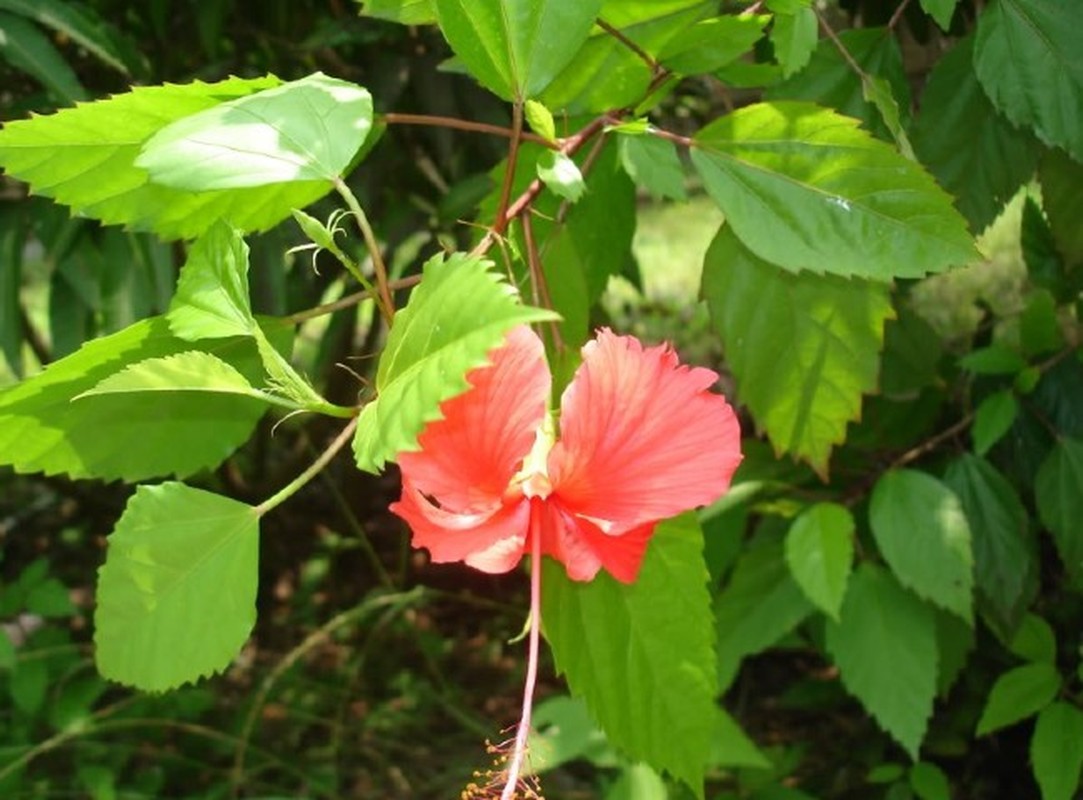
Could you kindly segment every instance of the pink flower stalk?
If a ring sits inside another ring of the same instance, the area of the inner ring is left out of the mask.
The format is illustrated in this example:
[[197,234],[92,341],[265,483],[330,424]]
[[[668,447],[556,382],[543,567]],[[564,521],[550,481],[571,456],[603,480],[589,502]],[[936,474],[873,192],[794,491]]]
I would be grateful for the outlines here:
[[659,521],[718,498],[725,492],[741,459],[739,424],[724,397],[708,392],[719,376],[709,369],[681,366],[669,346],[645,348],[637,339],[603,330],[582,349],[583,362],[561,398],[558,439],[547,408],[552,383],[541,340],[528,326],[514,328],[491,356],[491,363],[468,373],[469,391],[442,404],[443,419],[427,424],[419,438],[420,451],[400,455],[403,497],[390,508],[412,528],[414,546],[428,549],[434,562],[462,562],[488,573],[509,572],[533,546],[530,536],[539,536],[540,551],[563,563],[570,578],[588,582],[603,568],[625,584],[635,580],[653,530]]

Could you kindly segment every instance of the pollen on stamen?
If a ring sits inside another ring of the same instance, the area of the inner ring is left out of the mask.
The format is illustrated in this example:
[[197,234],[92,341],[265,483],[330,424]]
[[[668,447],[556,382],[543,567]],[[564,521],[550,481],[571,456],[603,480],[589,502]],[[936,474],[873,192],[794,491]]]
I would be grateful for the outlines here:
[[[492,766],[486,769],[475,771],[470,782],[465,786],[460,795],[460,800],[500,800],[506,787],[509,755],[514,746],[514,736],[495,745],[487,740],[486,751],[492,759]],[[514,800],[545,800],[538,777],[534,775],[526,775],[518,778],[514,792],[510,797]]]

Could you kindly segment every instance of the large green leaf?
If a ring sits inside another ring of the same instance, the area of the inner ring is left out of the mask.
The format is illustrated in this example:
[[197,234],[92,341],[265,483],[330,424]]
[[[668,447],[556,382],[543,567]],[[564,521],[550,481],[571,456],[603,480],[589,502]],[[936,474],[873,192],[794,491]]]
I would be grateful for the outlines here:
[[757,423],[765,429],[777,451],[784,451],[805,459],[819,472],[825,475],[832,447],[844,440],[848,422],[858,419],[863,394],[876,389],[884,323],[893,314],[887,288],[876,283],[807,274],[793,275],[753,255],[738,240],[727,224],[723,226],[705,256],[702,293],[726,348],[728,362],[737,380],[740,399],[750,408]]
[[587,39],[603,0],[548,0],[542,4],[534,0],[435,0],[440,27],[455,53],[482,85],[509,101],[537,97],[569,62]]
[[85,99],[87,95],[75,73],[45,34],[24,18],[8,12],[0,4],[0,58],[16,68],[28,74],[38,81],[62,102],[69,103]]
[[1016,491],[1004,476],[986,460],[970,455],[964,455],[952,463],[945,474],[944,481],[960,500],[972,534],[975,584],[980,608],[990,615],[1001,631],[1010,631],[1016,628],[1029,601],[1027,586],[1036,577],[1037,559],[1035,543],[1028,529],[1028,515]]
[[[184,476],[219,463],[249,437],[266,404],[248,397],[173,394],[158,397],[152,402],[135,395],[89,397],[73,402],[74,398],[125,367],[138,362],[194,349],[196,345],[173,336],[163,316],[133,324],[118,333],[90,341],[75,353],[51,365],[44,372],[0,393],[0,463],[14,467],[17,471],[135,481],[172,474]],[[250,339],[235,339],[206,341],[199,347],[230,363],[251,381],[262,376],[259,357]]]
[[826,647],[839,668],[842,682],[880,724],[912,757],[916,757],[933,709],[937,672],[937,657],[934,614],[930,608],[900,586],[891,575],[882,569],[867,563],[857,569],[851,579],[839,622],[828,621]]
[[885,281],[895,277],[919,277],[973,260],[977,255],[966,227],[946,195],[920,167],[858,128],[856,121],[807,103],[780,102],[755,104],[718,119],[697,133],[691,157],[709,193],[725,214],[736,236],[757,256],[791,271],[852,275]]
[[702,559],[702,535],[694,515],[689,514],[658,524],[637,580],[625,585],[603,573],[589,583],[570,581],[561,566],[547,559],[543,566],[542,621],[557,666],[575,695],[582,696],[612,743],[634,758],[681,779],[702,798],[703,778],[715,716],[715,663],[707,575]]
[[1048,217],[1050,226],[1060,252],[1070,261],[1078,265],[1083,263],[1083,227],[1078,221],[1083,218],[1083,192],[1078,191],[1083,182],[1083,164],[1071,158],[1062,150],[1048,150],[1042,158],[1039,169],[1039,176],[1042,193],[1042,207]]
[[506,332],[519,324],[556,318],[552,312],[520,305],[514,289],[503,282],[486,261],[456,253],[446,260],[438,254],[424,265],[422,281],[413,292],[407,306],[397,314],[378,368],[376,380],[377,397],[365,406],[361,414],[353,446],[359,468],[375,472],[400,452],[415,449],[417,437],[427,422],[440,418],[439,404],[467,389],[468,370],[485,365],[488,353],[501,343]]
[[240,650],[255,623],[258,573],[259,518],[251,506],[176,482],[138,487],[110,538],[105,564],[100,568],[95,619],[96,661],[103,677],[150,691],[163,691],[225,669]]
[[335,179],[340,176],[363,144],[372,126],[372,99],[368,91],[351,83],[318,73],[221,104],[180,119],[154,134],[142,147],[134,165],[149,172],[152,182],[175,189],[199,192]]
[[956,199],[958,208],[976,233],[984,230],[1023,183],[1030,179],[1037,164],[1038,149],[1031,135],[1013,125],[997,112],[977,80],[973,67],[973,37],[967,37],[950,50],[932,69],[922,98],[920,111],[915,124],[913,142],[916,153],[937,179]]
[[994,104],[1014,123],[1031,127],[1045,143],[1065,149],[1078,160],[1083,160],[1083,60],[1080,55],[1079,31],[1083,28],[1083,4],[1061,0],[993,0],[979,17],[974,52],[974,66],[978,77]]
[[873,489],[869,510],[869,523],[881,553],[899,580],[918,594],[968,622],[972,621],[973,560],[970,529],[960,499],[945,485],[929,474],[914,470],[892,470],[882,475]]
[[42,25],[50,28],[84,48],[102,62],[125,74],[129,72],[124,56],[119,50],[109,29],[92,8],[86,5],[79,5],[63,0],[0,0],[0,10],[7,11],[32,19]]
[[1072,438],[1061,438],[1039,468],[1035,481],[1035,492],[1039,515],[1043,523],[1052,534],[1063,562],[1071,575],[1076,576],[1083,574],[1083,481],[1083,440]]
[[999,676],[992,688],[976,728],[976,735],[982,736],[1025,719],[1037,713],[1053,700],[1061,686],[1061,677],[1055,666],[1044,662],[1037,662],[1015,668]]
[[192,193],[150,183],[148,173],[134,165],[142,145],[169,123],[227,101],[281,85],[276,77],[245,80],[234,78],[211,84],[196,82],[190,84],[137,87],[129,92],[46,116],[7,123],[0,131],[0,163],[10,176],[29,182],[35,193],[52,198],[80,214],[111,224],[123,224],[138,229],[152,230],[164,238],[188,238],[196,236],[220,218],[226,218],[245,231],[268,229],[289,215],[291,209],[305,207],[328,192],[330,185],[326,180],[242,189]]
[[1083,715],[1078,708],[1066,702],[1054,701],[1039,714],[1030,745],[1030,756],[1034,773],[1040,788],[1043,800],[1071,800],[1076,796],[1080,781],[1080,772],[1083,767]]
[[749,14],[714,17],[689,26],[667,41],[657,56],[665,67],[679,74],[695,74],[714,71],[734,61],[750,50],[761,37],[770,17],[766,15]]
[[785,550],[787,564],[793,577],[810,601],[832,618],[838,620],[853,560],[855,523],[851,514],[845,506],[825,502],[809,507],[795,519],[787,534]]
[[786,565],[782,540],[768,535],[760,535],[741,555],[715,603],[715,614],[718,637],[719,688],[726,689],[735,677],[744,657],[755,654],[773,645],[792,630],[813,611],[813,607],[795,582]]

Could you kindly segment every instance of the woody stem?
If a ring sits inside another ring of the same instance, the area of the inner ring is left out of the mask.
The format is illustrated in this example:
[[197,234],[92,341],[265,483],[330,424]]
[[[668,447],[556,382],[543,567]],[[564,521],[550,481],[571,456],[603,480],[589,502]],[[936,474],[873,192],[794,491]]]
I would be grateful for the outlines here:
[[531,540],[532,544],[531,557],[531,591],[530,622],[527,671],[524,690],[522,714],[517,730],[514,747],[507,774],[507,781],[501,795],[501,800],[511,800],[515,797],[526,751],[531,722],[533,696],[536,682],[539,656],[539,641],[541,610],[541,539],[538,523],[532,519]]

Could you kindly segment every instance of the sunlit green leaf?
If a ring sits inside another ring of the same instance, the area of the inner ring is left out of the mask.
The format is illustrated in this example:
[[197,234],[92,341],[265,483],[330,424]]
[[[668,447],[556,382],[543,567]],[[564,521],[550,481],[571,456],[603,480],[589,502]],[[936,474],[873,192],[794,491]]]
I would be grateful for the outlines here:
[[976,735],[982,736],[1025,719],[1037,713],[1053,700],[1061,686],[1061,677],[1055,666],[1044,662],[1036,662],[1012,669],[1000,676],[992,688],[976,728]]
[[218,221],[192,245],[181,273],[168,315],[171,330],[176,336],[191,341],[207,338],[251,335],[256,323],[251,311],[247,280],[248,264],[248,249],[243,240],[226,222]]
[[368,16],[408,25],[418,25],[435,24],[437,20],[435,0],[359,0],[362,4],[362,14]]
[[856,121],[809,103],[754,104],[718,119],[697,133],[691,155],[709,193],[726,215],[728,225],[745,246],[757,256],[789,270],[863,277],[886,281],[893,277],[919,277],[972,261],[977,253],[963,221],[946,196],[920,167],[858,128]]
[[515,291],[490,270],[490,262],[456,253],[446,260],[441,256],[432,257],[424,267],[422,281],[413,292],[407,306],[397,314],[376,374],[377,397],[363,408],[353,446],[359,468],[375,472],[400,452],[415,449],[418,436],[426,423],[439,418],[439,403],[467,390],[466,374],[470,369],[484,365],[489,352],[500,344],[507,331],[519,324],[555,318],[554,313],[519,304]]
[[815,12],[810,7],[796,8],[792,13],[776,13],[770,35],[775,57],[782,68],[782,75],[787,78],[803,69],[809,62],[816,47],[818,36],[818,24]]
[[838,666],[844,687],[856,696],[877,721],[912,757],[916,756],[933,709],[933,701],[936,690],[937,658],[934,615],[931,609],[900,586],[891,575],[882,569],[867,563],[859,567],[851,578],[839,622],[828,621],[826,642],[827,650]]
[[163,691],[225,669],[240,650],[255,623],[258,570],[259,518],[251,506],[175,482],[137,488],[110,538],[106,560],[99,573],[95,625],[96,661],[103,677],[150,691]]
[[658,58],[668,69],[681,74],[695,74],[714,71],[735,60],[750,50],[753,44],[760,39],[770,16],[749,14],[721,16],[701,21],[684,29],[667,41],[658,54]]
[[959,498],[945,485],[926,472],[899,469],[887,472],[877,482],[873,490],[869,508],[869,523],[882,554],[900,582],[934,604],[954,613],[967,622],[972,622],[974,569],[970,528]]
[[852,564],[854,550],[853,541],[855,525],[852,515],[846,507],[833,503],[819,503],[805,510],[792,523],[786,539],[786,560],[793,578],[812,602],[829,616],[837,620],[842,604]]
[[1039,714],[1030,745],[1030,757],[1034,773],[1041,791],[1042,800],[1070,800],[1077,796],[1083,759],[1083,713],[1075,706],[1063,701],[1054,701]]
[[1083,160],[1083,64],[1080,58],[1078,34],[1083,25],[1083,4],[1058,0],[992,0],[979,17],[974,49],[974,65],[978,78],[995,105],[1014,123],[1031,127],[1045,143],[1065,149],[1078,160]]
[[562,566],[547,559],[543,566],[542,620],[557,666],[575,695],[582,696],[612,743],[634,759],[641,760],[682,780],[702,798],[704,772],[715,715],[715,663],[706,570],[702,560],[702,535],[693,515],[688,514],[658,525],[636,582],[623,585],[604,572],[588,584],[569,580]]
[[581,198],[586,189],[583,177],[575,162],[567,156],[553,151],[548,151],[541,155],[537,163],[537,171],[538,175],[549,189],[559,196],[573,203]]
[[738,240],[727,223],[712,242],[705,259],[702,292],[709,305],[712,319],[726,346],[727,360],[737,380],[739,398],[749,407],[757,423],[765,429],[777,451],[785,451],[805,459],[821,474],[826,473],[832,447],[845,439],[847,424],[859,417],[863,394],[876,388],[884,322],[892,313],[887,288],[876,283],[807,274],[794,275],[754,256]]
[[134,165],[148,172],[153,183],[179,190],[202,192],[334,179],[340,176],[366,139],[372,125],[372,99],[367,90],[351,83],[318,73],[221,104],[184,117],[159,130],[143,144]]

